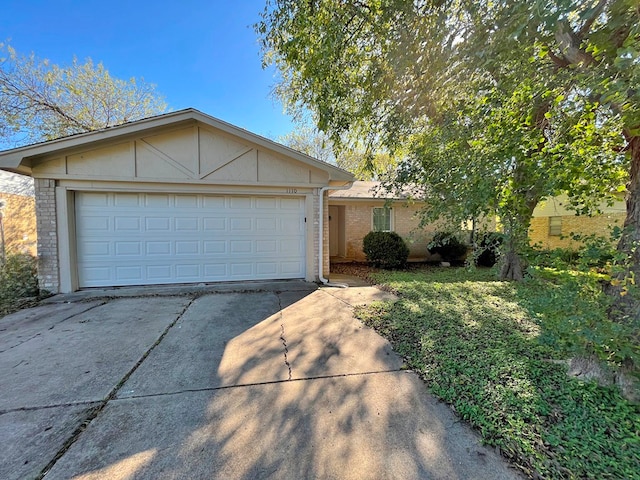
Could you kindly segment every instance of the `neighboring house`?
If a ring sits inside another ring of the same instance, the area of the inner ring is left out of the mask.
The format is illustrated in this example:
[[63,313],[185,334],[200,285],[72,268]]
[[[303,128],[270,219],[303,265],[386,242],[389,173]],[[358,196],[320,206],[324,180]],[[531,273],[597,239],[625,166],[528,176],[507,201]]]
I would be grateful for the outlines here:
[[4,251],[9,254],[18,253],[23,253],[35,256],[37,242],[35,208],[35,199],[31,196],[0,192],[0,227],[2,230],[2,237],[0,241],[4,241]]
[[405,199],[392,197],[383,191],[378,192],[379,182],[356,181],[349,190],[332,190],[329,195],[329,221],[330,225],[328,241],[331,261],[367,261],[362,249],[363,238],[371,231],[393,231],[402,236],[410,250],[409,259],[414,261],[437,260],[440,256],[431,256],[427,250],[427,245],[437,230],[433,224],[420,229],[419,211],[423,208],[422,202],[409,202]]
[[572,234],[588,235],[593,234],[608,237],[612,227],[617,226],[622,227],[626,216],[626,205],[622,198],[618,200],[611,206],[603,203],[600,207],[602,213],[591,216],[583,215],[575,215],[575,211],[571,210],[566,194],[540,202],[534,211],[529,232],[530,243],[547,249],[560,248],[576,248],[581,244],[570,238]]
[[326,200],[328,187],[347,187],[355,180],[350,173],[192,109],[187,109],[118,126],[0,152],[0,169],[32,176],[35,181],[40,286],[53,292],[69,292],[86,287],[186,283],[266,279],[302,279],[315,282],[328,273],[329,254],[320,237],[328,237],[328,221],[319,214],[328,211]]

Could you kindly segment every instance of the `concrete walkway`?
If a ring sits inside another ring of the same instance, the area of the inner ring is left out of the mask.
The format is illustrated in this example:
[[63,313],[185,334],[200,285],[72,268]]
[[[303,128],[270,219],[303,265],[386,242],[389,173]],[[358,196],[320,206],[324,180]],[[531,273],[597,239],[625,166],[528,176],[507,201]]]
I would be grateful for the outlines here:
[[386,341],[352,317],[353,306],[394,297],[373,287],[321,288],[300,281],[219,286],[117,289],[53,297],[50,303],[0,319],[0,479],[153,479],[356,478],[510,479],[519,477],[491,450],[481,447],[475,434],[453,416],[450,409],[427,394],[424,384],[404,366]]

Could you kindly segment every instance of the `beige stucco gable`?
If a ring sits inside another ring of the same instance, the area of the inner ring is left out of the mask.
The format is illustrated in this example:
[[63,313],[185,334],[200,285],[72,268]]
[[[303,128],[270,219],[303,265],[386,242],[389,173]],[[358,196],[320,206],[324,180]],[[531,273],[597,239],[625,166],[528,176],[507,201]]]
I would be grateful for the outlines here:
[[322,186],[329,184],[330,176],[328,172],[245,139],[214,128],[198,121],[191,125],[148,132],[125,139],[116,138],[103,145],[89,144],[34,160],[31,169],[34,178],[76,179],[111,181],[160,182],[166,183],[267,185]]

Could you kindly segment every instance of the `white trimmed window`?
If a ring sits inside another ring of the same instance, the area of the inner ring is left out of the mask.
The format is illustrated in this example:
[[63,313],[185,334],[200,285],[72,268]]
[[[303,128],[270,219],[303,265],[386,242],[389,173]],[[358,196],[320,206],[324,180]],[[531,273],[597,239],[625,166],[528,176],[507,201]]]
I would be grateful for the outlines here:
[[375,207],[372,211],[372,231],[393,231],[393,221],[392,208],[386,207]]
[[552,216],[554,217],[549,217],[549,236],[560,236],[562,233],[562,217],[558,216]]

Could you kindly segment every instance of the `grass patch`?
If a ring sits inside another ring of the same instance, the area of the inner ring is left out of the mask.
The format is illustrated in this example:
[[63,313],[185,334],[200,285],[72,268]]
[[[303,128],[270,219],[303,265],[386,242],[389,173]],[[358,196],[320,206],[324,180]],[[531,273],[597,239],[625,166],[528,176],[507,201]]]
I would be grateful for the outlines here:
[[[640,409],[623,399],[616,389],[600,387],[593,383],[583,383],[566,376],[566,367],[555,361],[566,358],[581,346],[575,343],[581,329],[588,329],[605,314],[599,296],[589,297],[589,282],[571,282],[542,276],[521,284],[494,281],[493,274],[487,270],[432,269],[418,272],[384,272],[377,274],[375,278],[400,294],[400,300],[394,304],[379,304],[358,309],[357,316],[389,339],[411,368],[420,374],[432,392],[452,406],[458,415],[478,429],[485,443],[496,447],[528,476],[550,478],[640,478]],[[572,318],[567,328],[562,321],[568,317]]]

